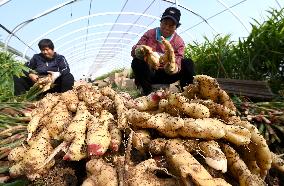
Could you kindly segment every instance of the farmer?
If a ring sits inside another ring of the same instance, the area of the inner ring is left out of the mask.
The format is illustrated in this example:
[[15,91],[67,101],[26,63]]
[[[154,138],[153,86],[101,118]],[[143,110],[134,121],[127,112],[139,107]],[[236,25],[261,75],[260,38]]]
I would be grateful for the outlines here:
[[[170,84],[175,82],[179,80],[181,88],[193,82],[194,70],[194,65],[192,59],[184,59],[184,55],[185,45],[183,39],[176,33],[176,29],[182,24],[179,23],[181,14],[179,9],[173,7],[169,7],[163,12],[160,22],[160,27],[154,28],[147,31],[140,39],[137,44],[132,47],[131,54],[133,58],[131,66],[135,77],[135,82],[136,86],[142,89],[144,95],[148,95],[152,90],[152,84]],[[162,42],[162,38],[168,40],[174,49],[176,68],[175,70],[171,71],[166,70],[166,65],[161,62],[155,66],[149,64],[144,52],[140,52],[143,50],[143,46],[151,47],[153,52],[157,52],[159,55],[163,55],[165,51],[165,47]]]
[[64,56],[61,55],[54,52],[54,46],[53,42],[49,39],[42,39],[38,44],[39,50],[40,48],[41,53],[34,55],[30,61],[24,64],[31,69],[29,72],[24,72],[25,76],[19,78],[14,76],[14,94],[19,95],[27,91],[37,81],[40,76],[45,75],[51,74],[52,80],[55,86],[48,92],[64,92],[71,89],[74,84],[74,78],[70,71],[68,64]]

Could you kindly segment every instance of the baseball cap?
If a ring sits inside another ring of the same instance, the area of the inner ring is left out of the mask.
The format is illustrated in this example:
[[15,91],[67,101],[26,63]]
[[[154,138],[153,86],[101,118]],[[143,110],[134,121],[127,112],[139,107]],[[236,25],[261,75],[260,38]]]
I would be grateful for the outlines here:
[[180,25],[179,20],[180,22],[180,17],[181,15],[180,10],[174,7],[170,7],[166,9],[162,15],[161,20],[161,21],[166,18],[169,18],[173,20],[176,24],[178,26]]

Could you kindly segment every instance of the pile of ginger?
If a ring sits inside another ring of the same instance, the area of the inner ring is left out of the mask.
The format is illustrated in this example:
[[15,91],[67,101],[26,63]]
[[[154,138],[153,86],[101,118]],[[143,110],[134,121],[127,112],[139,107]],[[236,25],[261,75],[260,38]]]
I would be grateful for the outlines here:
[[[81,85],[67,92],[58,94],[48,94],[36,104],[37,108],[32,111],[32,118],[27,128],[28,134],[27,143],[12,150],[7,158],[14,164],[10,169],[11,177],[25,176],[32,180],[43,177],[55,164],[54,158],[59,152],[63,152],[62,161],[74,161],[87,160],[86,168],[87,176],[82,186],[109,185],[199,185],[203,186],[214,185],[231,185],[237,183],[244,186],[258,185],[266,185],[264,180],[271,166],[284,173],[284,161],[277,155],[271,152],[265,140],[256,127],[247,121],[242,120],[236,114],[236,108],[227,93],[221,89],[216,79],[203,75],[196,75],[194,79],[194,83],[186,87],[182,93],[175,93],[159,90],[148,95],[134,99],[125,93],[118,93],[109,87],[99,89],[93,86]],[[135,161],[135,154],[144,158]],[[158,176],[159,171],[167,176]],[[61,142],[54,145],[53,140]]]

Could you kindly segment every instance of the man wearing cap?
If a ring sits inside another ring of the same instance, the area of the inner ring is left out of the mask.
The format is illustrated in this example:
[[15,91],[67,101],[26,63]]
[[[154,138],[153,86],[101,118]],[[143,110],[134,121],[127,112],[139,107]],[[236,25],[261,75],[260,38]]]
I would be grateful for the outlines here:
[[[191,59],[184,59],[184,55],[185,45],[183,39],[176,33],[176,29],[180,26],[180,17],[181,15],[180,10],[174,7],[168,7],[164,12],[161,18],[160,23],[160,27],[154,28],[147,31],[140,39],[137,44],[132,47],[131,54],[133,58],[131,66],[135,77],[135,83],[137,87],[141,87],[145,96],[152,92],[152,84],[168,84],[173,83],[179,80],[181,88],[193,82],[194,71],[194,67],[193,63]],[[166,51],[165,42],[162,40],[167,40],[171,45],[174,51],[175,70],[168,71],[164,62],[160,60],[156,65],[150,64],[147,62],[149,61],[145,53],[145,48],[152,53],[152,50],[155,55],[163,56]]]

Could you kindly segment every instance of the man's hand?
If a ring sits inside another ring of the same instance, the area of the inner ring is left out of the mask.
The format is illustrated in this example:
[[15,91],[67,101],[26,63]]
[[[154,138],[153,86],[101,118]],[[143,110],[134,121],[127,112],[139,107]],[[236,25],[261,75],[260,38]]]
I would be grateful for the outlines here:
[[52,79],[52,83],[54,83],[57,78],[61,75],[60,72],[47,71],[50,75],[51,73]]
[[29,77],[33,82],[36,82],[38,79],[39,78],[38,75],[31,73],[30,72]]
[[145,62],[145,57],[149,55],[149,54],[153,52],[151,47],[144,45],[138,45],[135,50],[135,56],[139,59],[143,60],[143,58]]

